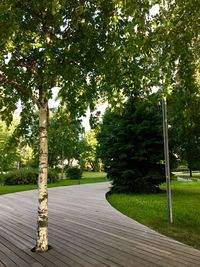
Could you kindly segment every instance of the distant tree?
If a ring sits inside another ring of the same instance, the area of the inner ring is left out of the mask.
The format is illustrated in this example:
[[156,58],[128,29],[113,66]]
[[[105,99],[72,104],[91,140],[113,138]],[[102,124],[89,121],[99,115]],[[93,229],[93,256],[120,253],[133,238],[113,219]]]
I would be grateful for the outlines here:
[[168,95],[168,118],[170,127],[169,130],[169,145],[172,152],[177,155],[179,159],[186,160],[191,171],[195,166],[199,165],[199,142],[200,138],[199,131],[199,123],[197,118],[199,113],[199,91],[200,85],[198,77],[199,77],[200,48],[199,43],[199,0],[188,0],[178,1],[167,0],[163,1],[158,1],[159,7],[159,11],[156,16],[157,20],[154,20],[151,37],[155,44],[153,48],[154,67],[155,71],[152,77],[156,80],[162,94]]
[[192,176],[192,170],[200,169],[200,127],[199,123],[200,105],[200,97],[194,95],[186,100],[179,90],[175,92],[170,96],[169,103],[169,121],[170,125],[169,132],[170,147],[174,154],[176,154],[181,161],[186,161],[190,172],[190,176]]
[[33,151],[31,147],[27,144],[23,138],[20,138],[18,148],[17,150],[19,155],[20,166],[18,167],[24,167],[28,168],[32,166],[29,165],[31,165],[34,158],[33,157]]
[[187,161],[189,170],[192,177],[192,170],[200,168],[200,126],[199,122],[200,106],[200,85],[196,77],[196,62],[195,57],[192,50],[190,49],[189,45],[185,45],[184,50],[183,48],[179,57],[179,61],[176,67],[176,80],[174,81],[171,94],[169,98],[169,122],[171,126],[170,131],[170,139],[172,143],[174,152],[179,155],[180,159]]
[[10,124],[10,127],[7,127],[6,123],[1,120],[0,121],[0,171],[6,171],[13,168],[17,166],[17,162],[18,162],[20,158],[20,154],[18,150],[18,144],[16,144],[13,140],[12,136],[16,126],[18,122],[18,118],[15,116],[13,117],[15,117],[13,122],[11,126]]
[[83,140],[82,138],[83,146],[82,145],[81,161],[82,167],[87,169],[87,165],[89,169],[95,171],[101,171],[102,167],[102,163],[100,159],[98,158],[97,157],[96,153],[97,141],[96,136],[97,132],[95,129],[91,129],[91,130],[83,134]]
[[199,15],[195,7],[199,6],[199,1],[195,0],[188,0],[190,1],[177,2],[176,5],[171,3],[167,12],[168,16],[168,22],[171,27],[168,32],[167,45],[165,49],[165,56],[171,64],[171,79],[169,101],[169,122],[170,126],[169,133],[171,148],[175,154],[177,154],[180,159],[187,162],[190,170],[190,175],[192,175],[192,170],[200,167],[200,161],[199,157],[200,151],[200,126],[199,122],[200,106],[200,84],[197,75],[200,48],[199,45],[199,34],[198,27]]
[[162,123],[162,115],[159,105],[155,101],[155,97],[152,96],[148,98],[141,98],[133,97],[128,100],[123,110],[119,111],[108,109],[104,116],[100,132],[97,137],[99,143],[98,154],[101,158],[104,164],[109,177],[113,182],[112,192],[130,192],[134,193],[143,192],[155,192],[159,191],[158,185],[164,181],[163,148]]
[[[59,106],[61,107],[55,108],[50,110],[49,122],[48,131],[48,139],[49,159],[48,157],[49,166],[53,168],[60,165],[64,168],[64,161],[67,160],[67,165],[70,165],[73,159],[79,160],[82,149],[82,139],[81,139],[83,131],[83,127],[80,119],[76,118],[75,115],[67,111],[65,107]],[[29,145],[33,148],[34,158],[36,162],[38,162],[39,154],[39,147],[38,124],[38,118],[37,114],[34,114],[34,119],[30,122],[30,126],[28,134],[24,135],[24,138]]]

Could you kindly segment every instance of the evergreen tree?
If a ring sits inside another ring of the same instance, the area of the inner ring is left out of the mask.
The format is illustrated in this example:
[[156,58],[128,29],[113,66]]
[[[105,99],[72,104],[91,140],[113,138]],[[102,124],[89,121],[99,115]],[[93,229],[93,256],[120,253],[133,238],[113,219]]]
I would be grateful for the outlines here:
[[159,106],[155,101],[155,96],[144,99],[136,98],[130,98],[122,111],[113,111],[110,109],[107,110],[104,116],[100,132],[97,137],[99,142],[98,154],[103,160],[109,178],[112,179],[113,183],[112,191],[117,192],[158,192],[159,190],[158,185],[164,181],[163,148],[162,123],[162,113]]

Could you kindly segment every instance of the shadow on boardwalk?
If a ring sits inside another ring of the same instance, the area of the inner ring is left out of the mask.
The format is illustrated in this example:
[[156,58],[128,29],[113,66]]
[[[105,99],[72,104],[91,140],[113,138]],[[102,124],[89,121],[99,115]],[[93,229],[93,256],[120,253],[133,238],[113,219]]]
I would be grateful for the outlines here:
[[37,191],[30,191],[0,196],[0,266],[21,266],[19,267],[32,266],[36,267],[43,266],[74,266],[94,267],[101,266],[125,266],[129,267],[136,266],[200,266],[200,251],[194,249],[159,234],[121,214],[110,206],[105,199],[105,193],[108,191],[109,183],[100,183],[84,185],[53,188],[49,189],[49,240],[50,244],[53,248],[46,253],[40,254],[33,253],[29,250],[35,246],[37,206]]

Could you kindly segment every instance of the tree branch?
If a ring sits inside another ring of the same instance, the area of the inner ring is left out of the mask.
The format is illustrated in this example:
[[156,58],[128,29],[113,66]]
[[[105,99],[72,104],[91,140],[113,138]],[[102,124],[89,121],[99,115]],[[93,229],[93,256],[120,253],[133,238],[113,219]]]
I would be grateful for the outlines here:
[[14,56],[16,55],[13,55],[14,61],[15,59],[15,65],[18,67],[22,67],[23,69],[23,67],[27,69],[27,71],[28,71],[33,75],[37,75],[38,73],[37,69],[32,65],[29,63],[29,64],[23,60],[22,59],[18,59]]
[[16,82],[16,81],[8,79],[6,75],[1,73],[0,74],[0,82],[4,82],[3,83],[11,86],[16,89],[18,93],[25,96],[31,100],[35,104],[39,107],[40,106],[40,102],[39,101],[32,93],[28,91]]

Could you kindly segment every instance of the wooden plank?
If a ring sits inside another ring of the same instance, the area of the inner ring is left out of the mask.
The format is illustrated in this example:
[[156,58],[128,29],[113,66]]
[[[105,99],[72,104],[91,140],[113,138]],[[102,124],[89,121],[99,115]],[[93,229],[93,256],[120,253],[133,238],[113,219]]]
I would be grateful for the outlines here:
[[[64,253],[64,255],[66,255],[69,257],[65,259],[65,266],[68,266],[68,262],[71,262],[72,266],[79,264],[83,264],[83,266],[89,266],[91,267],[98,263],[95,259],[91,258],[91,259],[86,255],[84,254],[80,255],[80,253],[73,250],[72,249],[65,246],[64,250],[60,249],[58,254],[58,251],[56,256],[52,249],[46,253],[39,254],[33,253],[31,254],[34,256],[40,261],[41,261],[41,256],[48,259],[52,261],[54,267],[55,266],[62,266],[63,264],[64,263],[60,261],[60,251]],[[22,246],[27,245],[25,246],[29,247],[29,252],[32,244],[34,243],[34,239],[22,228],[20,232],[16,230],[18,229],[17,228],[14,224],[12,228],[8,226],[10,224],[7,224],[5,228],[0,230],[4,231],[2,232],[10,233],[10,237],[11,236],[15,237],[15,243],[18,242],[18,245]],[[48,260],[46,263],[43,258],[43,264],[49,265]],[[59,243],[56,243],[55,247],[58,248],[60,247]],[[51,256],[53,252],[54,256]],[[40,256],[39,260],[38,256]],[[14,233],[18,232],[17,233],[17,234]],[[73,260],[75,259],[76,261]]]
[[[22,238],[18,238],[20,237],[16,234],[12,234],[12,232],[5,229],[1,229],[0,234],[0,238],[3,238],[7,240],[7,242],[10,242],[12,243],[14,247],[13,252],[16,253],[14,252],[18,253],[19,256],[22,257],[24,256],[24,253],[30,256],[35,259],[34,266],[44,266],[55,267],[56,265],[48,259],[43,258],[42,255],[43,254],[38,254],[31,252],[32,245]],[[10,254],[6,255],[10,258]],[[11,266],[7,265],[5,265],[9,267]],[[1,256],[0,258],[1,260]],[[9,238],[9,241],[8,240]]]
[[12,252],[13,251],[9,249],[11,248],[6,247],[4,244],[0,243],[0,251],[4,253],[5,255],[9,255],[9,257],[13,262],[19,266],[24,267],[28,267],[31,266],[27,263],[29,262],[24,261],[21,257],[16,254]]
[[[76,244],[75,242],[75,247],[72,247],[74,250],[75,253],[77,248],[79,251],[78,246],[79,248],[79,243],[80,243],[78,239]],[[30,230],[30,228],[27,233],[24,229],[22,230],[23,234],[28,235]],[[62,237],[61,243],[63,239],[64,241],[64,232],[60,232],[60,234]],[[112,266],[119,266],[117,263],[117,265],[111,262],[109,264]],[[15,231],[15,229],[18,231],[16,227],[18,226],[13,226]],[[91,249],[91,251],[95,252],[92,246]],[[66,241],[69,243],[70,243],[67,239]],[[95,253],[94,252],[94,255],[92,255],[94,258]],[[107,259],[108,257],[107,255],[105,258]],[[54,229],[53,232],[57,230],[55,229]],[[102,257],[102,261],[104,258],[104,257]],[[85,244],[83,244],[84,246],[85,248]],[[99,247],[98,250],[95,251],[99,251]],[[114,257],[110,257],[110,259],[112,258]],[[11,231],[13,230],[11,229],[10,229]],[[52,233],[51,236],[52,238]],[[85,253],[88,251],[84,252]],[[57,241],[59,241],[58,239]],[[73,239],[74,241],[74,238]],[[134,261],[135,263],[135,260]]]
[[[131,240],[133,240],[134,244],[136,240],[137,241],[141,243],[143,247],[149,247],[149,242],[150,244],[151,251],[153,247],[154,248],[157,249],[158,253],[162,252],[163,254],[164,249],[167,248],[166,251],[167,254],[173,253],[179,251],[174,250],[174,247],[172,246],[170,247],[165,247],[165,242],[163,245],[162,250],[160,246],[162,243],[162,238],[161,241],[158,237],[156,240],[155,235],[155,234],[151,237],[146,236],[139,232],[128,232],[124,237],[123,233],[119,232],[113,231],[113,229],[108,226],[106,228],[101,225],[97,224],[99,223],[94,221],[93,222],[92,224],[88,222],[88,217],[86,221],[84,218],[81,218],[81,221],[84,225],[97,228],[97,230],[107,231],[107,234],[111,233],[115,235],[119,236],[125,239],[129,238],[129,240],[131,236]],[[188,250],[188,247],[178,243],[181,247],[178,249],[182,252],[186,251],[187,254]],[[123,227],[121,224],[121,230],[123,228],[123,232],[126,232],[125,226]],[[199,257],[199,253],[198,251],[198,255],[196,258],[198,261]],[[80,220],[77,220],[76,218],[76,222],[79,223]],[[148,245],[142,243],[146,243],[147,241],[148,239]],[[177,248],[177,241],[175,244],[176,247],[175,248]],[[190,254],[188,254],[188,257],[190,257]],[[141,236],[145,236],[144,237],[141,238]],[[139,244],[135,244],[138,245],[139,247]],[[164,241],[166,239],[165,237]],[[194,259],[194,254],[193,257]],[[184,250],[183,248],[184,246]],[[170,252],[169,250],[170,248]]]
[[7,255],[0,251],[0,256],[1,262],[2,262],[4,266],[14,267],[18,267],[20,265],[18,265],[11,260],[8,255]]
[[[77,240],[77,245],[75,242],[75,246],[77,247],[71,247],[74,249],[74,253],[76,252],[76,248],[80,247],[79,246],[79,242],[80,243],[78,239]],[[24,236],[28,234],[29,233],[25,232],[24,231],[23,229],[23,237]],[[60,233],[62,236],[63,237],[64,237],[64,232]],[[113,266],[115,266],[113,265],[115,264],[110,262],[110,265]],[[14,227],[14,231],[16,229],[17,231],[16,226],[12,226]],[[103,253],[102,259],[104,259],[104,255]],[[12,229],[11,227],[9,231],[12,231]],[[70,243],[67,239],[66,242]],[[63,239],[64,241],[64,238],[62,238],[61,243]],[[98,250],[95,251],[98,251],[99,254],[99,247]],[[136,261],[137,260],[134,260],[134,264]],[[94,258],[95,253],[94,255],[92,255]],[[92,246],[91,249],[92,250],[93,250]],[[114,257],[110,257],[110,259],[112,258]],[[57,230],[52,230],[55,231]],[[58,239],[57,241],[59,241]],[[84,243],[83,245],[85,245]],[[127,255],[126,256],[127,258]],[[25,233],[25,235],[24,234]]]
[[163,236],[121,214],[110,206],[105,199],[105,194],[108,189],[109,183],[54,188],[49,189],[49,239],[53,249],[44,254],[31,253],[30,249],[35,243],[37,207],[37,191],[32,191],[22,192],[10,195],[0,196],[0,203],[1,207],[0,212],[0,264],[4,267],[29,265],[54,267],[55,266],[90,267],[97,266],[101,267],[105,266],[116,267],[122,266],[129,267],[163,266],[168,267],[200,266],[200,251],[194,249]]
[[[152,266],[156,266],[157,265],[159,260],[161,260],[163,265],[161,266],[165,266],[165,263],[168,263],[170,259],[168,256],[166,260],[164,253],[163,252],[160,256],[159,252],[156,256],[155,251],[153,249],[148,252],[146,250],[145,252],[143,248],[138,248],[137,246],[133,246],[133,244],[128,244],[119,238],[115,237],[110,238],[106,235],[107,234],[102,232],[100,233],[102,234],[98,235],[92,231],[87,229],[85,232],[85,236],[87,237],[89,232],[89,235],[96,239],[99,242],[103,240],[104,245],[106,241],[106,244],[117,249],[119,248],[119,244],[121,245],[120,249],[122,249],[122,251],[126,253],[127,260],[130,255],[134,261],[142,261],[144,265],[145,263],[152,264]],[[76,228],[75,227],[74,224],[71,228],[68,224],[68,226],[71,232],[74,228],[75,228],[75,231],[80,233],[82,234],[84,229],[80,228]],[[171,266],[178,266],[179,262],[179,259],[174,259],[172,264],[171,262]],[[180,260],[181,262],[180,266],[184,266],[184,261]],[[173,255],[174,254],[170,255],[173,256]]]
[[[10,230],[12,231],[12,227]],[[136,262],[135,258],[134,261],[135,262]],[[109,264],[114,265],[112,263]],[[13,226],[14,228],[16,227],[14,226]],[[127,259],[127,256],[126,257]],[[140,262],[141,262],[141,261],[140,260]]]
[[0,267],[5,267],[5,266],[0,260]]

